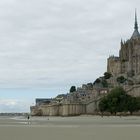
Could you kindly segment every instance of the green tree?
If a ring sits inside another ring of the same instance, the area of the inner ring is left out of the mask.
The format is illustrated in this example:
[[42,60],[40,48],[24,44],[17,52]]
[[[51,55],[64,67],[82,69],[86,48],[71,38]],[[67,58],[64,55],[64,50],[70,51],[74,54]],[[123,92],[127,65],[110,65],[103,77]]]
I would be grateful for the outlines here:
[[71,86],[70,90],[70,94],[71,93],[76,91],[76,87],[75,86]]
[[118,76],[120,77],[116,77],[118,78],[116,79],[118,83],[122,83],[121,84],[125,82],[126,80],[127,79],[123,76]]
[[132,115],[134,111],[140,110],[139,109],[137,99],[136,97],[129,97],[129,99],[127,103],[127,106],[128,110],[130,113]]
[[127,103],[128,96],[124,90],[122,89],[124,88],[119,87],[115,87],[117,88],[112,89],[110,93],[100,101],[99,106],[100,110],[103,111],[107,111],[111,113],[112,114],[116,114],[117,112],[121,112],[127,109],[126,104],[127,106],[126,102]]
[[98,77],[94,82],[94,84],[98,84],[102,82],[101,81]]
[[103,79],[105,80],[101,80],[103,81],[101,82],[103,86],[104,87],[108,87],[108,83],[107,80]]
[[107,105],[108,105],[107,101],[108,101],[106,97],[104,97],[104,99],[103,97],[99,103],[99,108],[102,114],[103,114],[103,112],[107,110]]
[[140,97],[137,97],[136,100],[137,106],[137,110],[140,110]]
[[112,75],[111,73],[107,72],[104,73],[104,78],[106,79],[110,79]]
[[103,97],[99,103],[99,108],[101,112],[102,112],[106,111],[111,113],[112,114],[116,114],[118,112],[124,112],[129,111],[131,115],[135,111],[136,111],[140,110],[140,97],[133,97],[127,94],[126,93],[123,89],[124,88],[118,87],[113,89],[112,89],[110,93],[107,96]]
[[87,83],[88,86],[93,87],[93,84],[91,83]]

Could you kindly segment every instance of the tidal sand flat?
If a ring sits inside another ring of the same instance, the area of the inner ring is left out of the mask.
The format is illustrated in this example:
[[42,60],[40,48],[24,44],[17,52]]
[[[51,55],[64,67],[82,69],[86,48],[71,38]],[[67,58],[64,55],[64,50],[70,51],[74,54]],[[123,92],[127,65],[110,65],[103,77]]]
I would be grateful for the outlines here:
[[130,116],[132,117],[103,117],[103,118],[99,116],[81,116],[79,117],[31,117],[30,121],[26,120],[28,119],[24,117],[0,117],[0,140],[140,140],[140,117]]

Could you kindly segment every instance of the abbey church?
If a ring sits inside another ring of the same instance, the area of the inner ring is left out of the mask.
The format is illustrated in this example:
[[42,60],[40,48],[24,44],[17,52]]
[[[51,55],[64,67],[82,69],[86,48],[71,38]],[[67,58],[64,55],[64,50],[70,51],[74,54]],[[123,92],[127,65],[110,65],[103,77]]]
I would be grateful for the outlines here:
[[135,18],[134,31],[130,39],[126,41],[127,42],[121,40],[121,46],[119,54],[119,57],[114,56],[110,56],[108,59],[107,71],[111,73],[113,76],[124,75],[126,77],[135,77],[140,75],[140,35],[138,30],[137,15],[135,11]]

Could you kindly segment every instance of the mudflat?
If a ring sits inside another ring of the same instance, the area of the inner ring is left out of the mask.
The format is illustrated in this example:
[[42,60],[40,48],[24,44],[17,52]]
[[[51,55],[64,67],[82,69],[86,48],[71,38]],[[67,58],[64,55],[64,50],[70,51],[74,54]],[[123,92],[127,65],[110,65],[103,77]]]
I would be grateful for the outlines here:
[[0,140],[140,140],[140,117],[135,116],[119,117],[118,116],[114,117],[113,116],[109,117],[91,116],[80,116],[78,117],[31,117],[29,121],[24,117],[0,117]]

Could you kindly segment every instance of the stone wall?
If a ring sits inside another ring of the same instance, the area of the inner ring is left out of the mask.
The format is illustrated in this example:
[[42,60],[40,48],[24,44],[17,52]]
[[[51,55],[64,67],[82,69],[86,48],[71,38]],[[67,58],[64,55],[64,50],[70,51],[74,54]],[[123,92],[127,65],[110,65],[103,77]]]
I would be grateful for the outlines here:
[[62,114],[59,115],[66,116],[72,116],[84,114],[86,113],[86,110],[85,105],[81,104],[63,104],[62,107]]
[[91,102],[87,104],[86,107],[86,114],[94,114],[97,110],[97,106],[96,102]]
[[36,116],[36,115],[47,116],[72,116],[84,114],[86,113],[86,105],[82,104],[57,104],[55,105],[47,105],[37,106],[31,107],[31,115]]
[[58,116],[59,114],[59,107],[56,103],[56,105],[43,105],[38,108],[42,111],[42,115],[45,116]]
[[42,110],[40,110],[38,106],[31,106],[30,109],[31,115],[34,116],[42,116]]
[[126,88],[127,95],[128,94],[135,97],[140,97],[140,83],[139,85],[136,85]]

